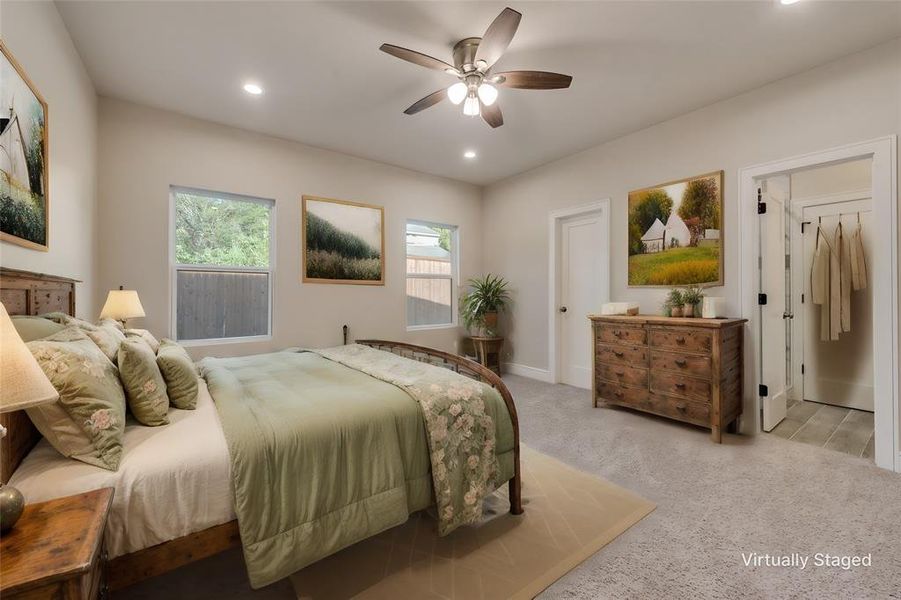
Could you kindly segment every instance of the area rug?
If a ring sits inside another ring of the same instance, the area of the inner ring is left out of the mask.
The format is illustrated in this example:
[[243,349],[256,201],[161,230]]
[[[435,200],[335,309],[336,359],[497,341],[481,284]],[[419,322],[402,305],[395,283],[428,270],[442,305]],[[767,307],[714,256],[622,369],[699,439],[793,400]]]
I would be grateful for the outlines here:
[[435,521],[427,511],[414,514],[406,523],[344,550],[292,575],[291,580],[299,600],[316,600],[343,598],[380,599],[412,598],[431,599],[521,599],[532,598],[655,509],[655,505],[631,492],[590,474],[579,471],[537,451],[522,447],[524,515],[510,516],[506,484],[486,500],[485,518],[479,526],[463,527],[444,538],[437,537]]

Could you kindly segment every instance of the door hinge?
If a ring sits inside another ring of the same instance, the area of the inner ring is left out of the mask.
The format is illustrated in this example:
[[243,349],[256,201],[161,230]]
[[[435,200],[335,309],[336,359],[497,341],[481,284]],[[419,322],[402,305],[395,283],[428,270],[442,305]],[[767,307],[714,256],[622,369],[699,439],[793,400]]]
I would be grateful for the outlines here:
[[801,373],[802,375],[805,374],[805,366],[802,362],[801,369]]
[[766,203],[762,199],[762,189],[758,186],[757,193],[757,214],[766,214]]
[[763,397],[767,397],[768,395],[768,386],[761,384],[758,387],[758,392],[759,396]]
[[812,222],[807,221],[803,221],[802,223],[801,221],[801,234],[803,235],[805,232],[805,226],[811,223]]
[[767,303],[767,294],[763,293],[759,293],[758,296],[758,305],[766,305]]
[[804,304],[805,302],[805,295],[803,292],[801,295],[801,303]]

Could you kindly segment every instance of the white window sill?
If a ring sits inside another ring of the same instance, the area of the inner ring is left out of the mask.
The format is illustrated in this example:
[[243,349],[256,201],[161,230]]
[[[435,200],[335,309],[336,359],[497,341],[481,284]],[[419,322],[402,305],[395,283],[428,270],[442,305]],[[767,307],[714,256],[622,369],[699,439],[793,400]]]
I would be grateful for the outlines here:
[[449,329],[453,329],[458,328],[458,324],[454,323],[449,323],[447,324],[427,325],[423,325],[407,326],[406,329],[407,332],[423,331],[438,330]]
[[189,347],[223,345],[241,343],[251,343],[272,341],[272,335],[265,335],[261,336],[252,336],[225,338],[210,339],[176,340],[181,346]]

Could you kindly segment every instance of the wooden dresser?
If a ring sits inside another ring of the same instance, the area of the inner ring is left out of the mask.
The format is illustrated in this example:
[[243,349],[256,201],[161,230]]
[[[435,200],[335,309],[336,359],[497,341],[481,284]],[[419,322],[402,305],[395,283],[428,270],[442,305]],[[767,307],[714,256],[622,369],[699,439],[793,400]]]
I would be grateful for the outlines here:
[[593,330],[593,398],[595,406],[604,403],[627,407],[710,428],[712,441],[720,443],[723,428],[735,423],[742,411],[743,377],[743,319],[674,318],[654,316],[603,316],[589,315]]

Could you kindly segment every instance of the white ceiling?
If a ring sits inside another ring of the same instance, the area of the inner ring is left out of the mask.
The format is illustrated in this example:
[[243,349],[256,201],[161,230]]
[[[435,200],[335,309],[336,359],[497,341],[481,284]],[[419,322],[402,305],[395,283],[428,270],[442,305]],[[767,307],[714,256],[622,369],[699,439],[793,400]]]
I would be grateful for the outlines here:
[[[456,80],[446,74],[405,63],[377,50],[383,41],[414,49],[450,62],[451,46],[462,37],[479,36],[506,4],[491,2],[138,2],[59,1],[58,7],[99,93],[379,161],[478,184],[486,184],[901,35],[901,2],[802,2],[788,6],[767,0],[752,2],[509,2],[524,15],[518,32],[497,70],[530,69],[569,73],[575,78],[570,90],[532,91],[502,89],[499,98],[506,124],[495,130],[446,101],[413,117],[401,113],[410,103]],[[263,97],[251,97],[240,89],[251,78],[266,88]],[[462,152],[471,148],[479,152],[477,161],[463,159]]]

